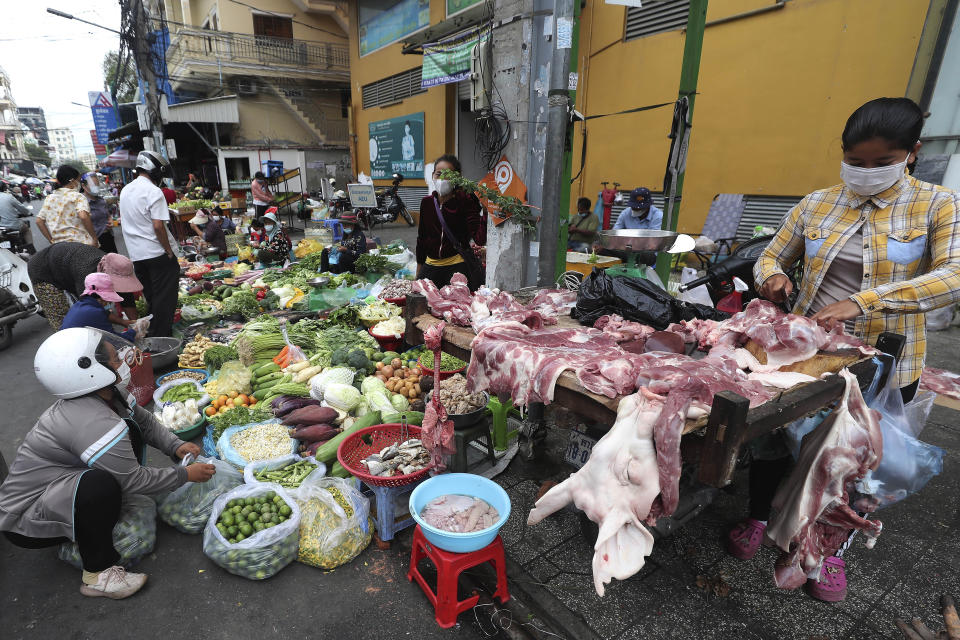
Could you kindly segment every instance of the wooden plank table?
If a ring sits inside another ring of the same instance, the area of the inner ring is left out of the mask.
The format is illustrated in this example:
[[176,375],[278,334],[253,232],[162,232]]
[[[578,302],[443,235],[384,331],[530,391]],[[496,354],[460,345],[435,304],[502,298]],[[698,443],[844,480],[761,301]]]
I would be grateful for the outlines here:
[[[720,392],[715,395],[709,415],[697,420],[687,420],[683,432],[684,436],[707,427],[701,453],[698,479],[705,484],[720,488],[731,483],[736,462],[745,443],[822,409],[840,398],[845,390],[845,381],[838,375],[831,375],[782,392],[764,404],[751,408],[748,400],[732,392]],[[593,393],[581,387],[574,372],[566,371],[557,379],[553,401],[579,414],[610,425],[614,422],[621,397],[609,398]],[[423,343],[423,332],[441,320],[431,315],[424,296],[412,294],[407,296],[404,314],[406,321],[406,343],[415,345]],[[878,366],[874,358],[847,354],[831,354],[826,357],[837,370],[845,366],[856,375],[862,388],[866,388],[874,378]],[[471,328],[447,324],[442,343],[443,350],[465,361],[470,359],[470,344],[475,334]],[[903,344],[903,336],[884,333],[876,345],[883,353],[880,358],[899,357]],[[564,317],[559,319],[559,326],[580,326],[574,319]]]

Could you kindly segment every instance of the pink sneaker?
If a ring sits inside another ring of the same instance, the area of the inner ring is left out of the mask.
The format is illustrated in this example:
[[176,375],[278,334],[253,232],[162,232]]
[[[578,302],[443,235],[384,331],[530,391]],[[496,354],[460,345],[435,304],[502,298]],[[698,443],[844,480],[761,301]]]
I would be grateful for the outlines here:
[[840,558],[831,556],[825,560],[818,580],[808,579],[805,585],[805,589],[810,596],[816,599],[827,602],[839,602],[845,599],[847,588],[847,582],[845,574],[845,562]]
[[733,527],[728,534],[727,551],[733,556],[742,560],[747,560],[753,558],[762,542],[766,525],[757,520],[750,518]]

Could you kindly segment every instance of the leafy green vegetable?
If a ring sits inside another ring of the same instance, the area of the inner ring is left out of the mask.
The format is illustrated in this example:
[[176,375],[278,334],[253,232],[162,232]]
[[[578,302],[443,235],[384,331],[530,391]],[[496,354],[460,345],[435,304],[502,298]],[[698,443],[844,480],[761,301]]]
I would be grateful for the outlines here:
[[135,301],[135,306],[139,317],[142,317],[148,314],[148,306],[145,299],[142,295],[137,297]]
[[226,361],[238,360],[239,357],[237,352],[234,348],[223,345],[215,345],[207,349],[203,354],[204,364],[208,370],[213,371],[219,370]]
[[355,369],[364,371],[368,368],[370,361],[362,350],[356,349],[349,352],[346,362],[347,365]]
[[194,383],[189,382],[169,387],[163,394],[161,398],[162,402],[182,402],[188,399],[198,399],[204,396]]
[[[443,352],[441,355],[441,371],[453,371],[465,367],[467,363],[447,353]],[[421,367],[425,367],[430,369],[434,369],[434,357],[433,353],[429,352],[421,355],[419,359],[419,363]]]
[[253,292],[249,291],[239,291],[224,300],[223,307],[223,313],[227,315],[235,314],[239,314],[246,318],[254,317],[260,313],[259,302]]
[[223,413],[208,417],[208,420],[214,427],[213,434],[214,441],[217,441],[225,430],[232,426],[241,425],[263,421],[273,417],[272,413],[269,408],[265,405],[265,407],[256,406],[252,409],[244,406],[234,407]]
[[351,328],[355,328],[361,324],[360,314],[361,305],[352,304],[348,304],[337,308],[330,312],[326,319],[320,322],[323,328],[328,328],[336,326]]
[[367,253],[358,256],[354,263],[353,270],[356,274],[375,273],[385,273],[387,269],[387,260],[385,256],[381,255],[375,255]]

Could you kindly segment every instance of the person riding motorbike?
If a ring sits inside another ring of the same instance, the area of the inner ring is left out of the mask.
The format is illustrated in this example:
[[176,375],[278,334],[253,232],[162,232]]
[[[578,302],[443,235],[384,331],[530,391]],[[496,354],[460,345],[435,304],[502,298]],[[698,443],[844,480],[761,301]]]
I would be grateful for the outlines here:
[[[778,303],[789,301],[794,288],[785,272],[804,255],[805,266],[792,312],[809,316],[828,327],[844,322],[866,344],[874,344],[883,331],[905,335],[905,348],[894,375],[905,403],[915,396],[926,353],[924,312],[960,302],[960,193],[915,179],[907,171],[916,161],[924,119],[923,110],[909,98],[879,98],[863,104],[848,118],[842,134],[841,184],[809,194],[791,210],[754,267],[755,282],[761,296]],[[779,431],[751,441],[750,492],[750,517],[732,529],[728,538],[727,551],[739,559],[751,559],[761,543],[777,487],[792,466],[792,459]],[[833,556],[826,559],[818,576],[810,577],[805,588],[812,597],[830,602],[844,600],[847,582],[843,552],[850,542],[849,538]]]
[[0,226],[19,229],[22,240],[28,253],[33,254],[35,250],[32,242],[32,235],[29,221],[23,222],[20,218],[30,217],[33,213],[30,208],[23,205],[11,194],[7,192],[7,183],[0,181]]
[[216,472],[214,465],[198,463],[161,468],[144,466],[146,444],[178,459],[202,453],[197,445],[181,441],[124,392],[138,354],[134,346],[118,336],[92,328],[72,328],[54,333],[41,344],[33,362],[38,381],[58,400],[42,414],[22,442],[0,491],[0,531],[16,546],[29,549],[49,547],[71,541],[76,542],[83,565],[81,594],[91,597],[126,598],[142,588],[148,576],[127,571],[118,564],[120,556],[113,545],[112,532],[119,519],[123,494],[160,494],[190,482],[207,482]]

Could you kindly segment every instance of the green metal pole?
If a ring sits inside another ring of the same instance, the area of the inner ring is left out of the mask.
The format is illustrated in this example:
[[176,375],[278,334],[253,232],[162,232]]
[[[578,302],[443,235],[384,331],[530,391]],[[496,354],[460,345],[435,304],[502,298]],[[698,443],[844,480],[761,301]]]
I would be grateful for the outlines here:
[[[679,98],[687,97],[689,106],[686,118],[686,125],[692,124],[692,120],[699,72],[706,18],[708,0],[690,0],[684,50],[679,87]],[[676,191],[673,205],[664,212],[664,229],[677,230],[679,207],[685,175],[685,162],[676,178]],[[662,252],[658,255],[656,271],[665,284],[668,280],[673,255]],[[681,126],[677,133],[679,141],[683,140],[687,126]]]
[[[568,230],[570,213],[572,168],[573,160],[573,148],[567,148],[564,154],[559,207],[559,233],[555,272],[553,280],[556,281],[566,270],[566,249],[568,241]],[[574,19],[573,36],[570,57],[570,72],[575,73],[578,69],[579,30],[581,11],[581,2],[577,1],[574,4]],[[571,110],[576,103],[576,90],[571,90],[570,95]],[[573,125],[568,130],[569,138],[572,142],[573,136]]]

